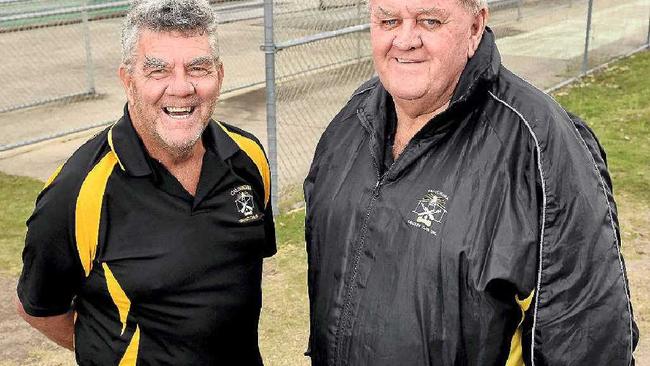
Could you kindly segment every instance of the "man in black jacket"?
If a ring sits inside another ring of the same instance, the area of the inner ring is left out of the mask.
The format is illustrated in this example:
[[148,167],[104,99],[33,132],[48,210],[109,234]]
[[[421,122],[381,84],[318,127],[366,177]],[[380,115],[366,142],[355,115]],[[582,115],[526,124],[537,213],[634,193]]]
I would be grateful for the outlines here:
[[304,188],[307,205],[306,233],[309,267],[310,329],[309,354],[314,365],[633,365],[633,351],[638,339],[620,245],[618,222],[604,152],[590,129],[578,118],[567,113],[553,99],[503,68],[492,31],[486,27],[488,12],[485,0],[370,0],[373,59],[378,76],[360,87],[322,135]]

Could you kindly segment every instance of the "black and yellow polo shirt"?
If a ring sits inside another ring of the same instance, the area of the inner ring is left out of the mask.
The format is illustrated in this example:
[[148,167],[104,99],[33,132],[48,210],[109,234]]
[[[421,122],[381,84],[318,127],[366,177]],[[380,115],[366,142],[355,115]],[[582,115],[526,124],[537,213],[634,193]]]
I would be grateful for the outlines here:
[[262,363],[258,347],[257,327],[261,304],[262,258],[276,253],[273,218],[270,202],[270,176],[268,164],[260,143],[250,134],[223,123],[211,121],[203,134],[206,151],[196,195],[192,197],[161,164],[149,157],[133,127],[126,109],[122,119],[83,145],[50,179],[37,199],[34,212],[27,222],[28,229],[23,257],[24,267],[18,286],[18,295],[27,313],[33,316],[61,315],[72,308],[76,311],[75,340],[77,362],[82,365],[258,365]]

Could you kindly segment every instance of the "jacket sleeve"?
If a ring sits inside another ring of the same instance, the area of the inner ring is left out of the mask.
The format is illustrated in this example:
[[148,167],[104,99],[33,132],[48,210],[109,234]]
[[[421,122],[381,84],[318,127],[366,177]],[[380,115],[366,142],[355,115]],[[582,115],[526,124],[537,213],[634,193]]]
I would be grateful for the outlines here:
[[638,340],[638,331],[634,322],[625,267],[620,248],[619,226],[612,191],[612,187],[603,151],[593,133],[578,117],[558,112],[545,126],[533,126],[533,134],[537,136],[539,155],[539,172],[544,193],[542,213],[537,283],[531,321],[523,335],[529,340],[530,348],[527,353],[532,359],[531,365],[591,365],[626,366],[635,364],[632,353]]

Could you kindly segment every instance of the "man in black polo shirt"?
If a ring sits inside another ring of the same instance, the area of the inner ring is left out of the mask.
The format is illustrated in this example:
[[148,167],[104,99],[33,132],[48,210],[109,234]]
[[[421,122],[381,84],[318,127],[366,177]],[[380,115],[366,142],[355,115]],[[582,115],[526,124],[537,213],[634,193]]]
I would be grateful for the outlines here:
[[75,350],[77,362],[83,365],[189,364],[262,365],[258,347],[257,328],[261,302],[262,259],[276,252],[272,210],[269,202],[270,182],[269,166],[259,141],[244,131],[210,119],[220,91],[223,73],[216,45],[216,18],[206,0],[145,0],[135,2],[126,18],[122,36],[123,59],[119,74],[129,100],[121,120],[83,145],[46,183],[30,219],[23,257],[24,265],[18,286],[18,310],[30,324],[63,347]]

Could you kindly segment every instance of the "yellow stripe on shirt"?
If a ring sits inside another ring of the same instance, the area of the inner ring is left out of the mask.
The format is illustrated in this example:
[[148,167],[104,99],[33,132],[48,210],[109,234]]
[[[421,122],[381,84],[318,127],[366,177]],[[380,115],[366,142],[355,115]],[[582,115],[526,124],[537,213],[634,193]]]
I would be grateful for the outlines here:
[[257,167],[263,180],[264,188],[264,201],[265,207],[267,206],[270,198],[270,188],[271,180],[269,164],[261,147],[252,139],[228,130],[227,128],[220,123],[217,123],[237,144],[251,159]]
[[140,331],[139,326],[136,326],[136,329],[132,338],[118,366],[134,366],[136,365],[139,348],[140,338]]
[[115,154],[117,161],[120,167],[123,171],[127,171],[126,170],[119,157],[115,151],[113,140],[113,128],[115,127],[115,123],[109,130],[107,138],[108,139],[108,143],[111,149]]
[[114,169],[117,163],[116,155],[110,150],[90,172],[83,182],[77,199],[75,213],[75,234],[78,252],[86,277],[90,273],[98,244],[102,205],[108,180]]
[[123,335],[126,328],[128,315],[131,307],[131,302],[112,272],[106,263],[102,263],[102,267],[103,267],[108,290],[111,297],[118,310],[120,321],[122,324],[121,335]]

